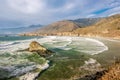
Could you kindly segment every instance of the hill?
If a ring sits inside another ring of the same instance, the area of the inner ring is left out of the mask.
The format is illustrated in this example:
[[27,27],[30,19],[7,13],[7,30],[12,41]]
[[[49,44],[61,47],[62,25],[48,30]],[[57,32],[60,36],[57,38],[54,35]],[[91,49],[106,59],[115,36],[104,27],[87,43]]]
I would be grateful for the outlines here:
[[91,26],[84,28],[80,28],[76,30],[73,31],[72,34],[78,34],[80,36],[84,36],[82,35],[89,36],[96,36],[109,37],[120,38],[120,14],[116,14],[118,15],[115,15],[105,18],[102,19],[95,24]]
[[70,20],[66,20],[55,22],[46,26],[43,27],[32,32],[24,34],[25,35],[45,35],[43,36],[48,35],[67,35],[67,34],[72,32],[77,29],[89,26],[96,23],[97,22],[102,18],[81,18],[83,19]]
[[102,19],[104,18],[79,18],[81,19],[71,20],[72,21],[82,26],[83,27],[87,27],[96,23]]
[[36,31],[25,34],[25,35],[29,36],[27,35],[32,36],[30,35],[35,36],[33,35],[42,36],[52,35],[65,36],[84,36],[95,37],[100,36],[98,37],[103,37],[116,38],[114,39],[120,38],[120,14],[117,14],[109,17],[103,18],[86,18],[74,20],[67,20],[59,21],[43,27],[40,29],[36,30]]
[[81,27],[81,26],[77,24],[74,22],[66,20],[62,21],[59,21],[51,24],[43,27],[40,29],[33,32],[35,34],[46,34],[51,35],[64,32],[72,32],[72,31],[77,29]]

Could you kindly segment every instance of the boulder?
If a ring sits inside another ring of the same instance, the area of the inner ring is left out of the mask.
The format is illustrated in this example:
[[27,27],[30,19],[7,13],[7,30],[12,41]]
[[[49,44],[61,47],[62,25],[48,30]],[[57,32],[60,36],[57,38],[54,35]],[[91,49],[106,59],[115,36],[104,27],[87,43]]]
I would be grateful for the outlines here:
[[45,57],[51,54],[53,52],[47,49],[39,43],[35,41],[32,41],[29,46],[28,51],[32,52],[36,52],[40,55],[44,57]]

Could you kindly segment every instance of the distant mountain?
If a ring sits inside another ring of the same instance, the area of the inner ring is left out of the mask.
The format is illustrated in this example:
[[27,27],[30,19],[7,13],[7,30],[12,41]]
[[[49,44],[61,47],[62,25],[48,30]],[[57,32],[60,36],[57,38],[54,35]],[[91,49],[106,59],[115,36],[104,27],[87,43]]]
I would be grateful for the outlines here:
[[108,37],[120,38],[120,14],[116,14],[118,15],[109,16],[111,17],[99,18],[86,18],[74,20],[65,20],[56,22],[51,24],[47,26],[42,27],[42,28],[37,30],[32,33],[28,33],[27,35],[41,35],[39,36],[43,35],[47,36],[48,35],[53,35],[68,36],[95,36],[93,37],[97,36]]
[[65,20],[63,21],[59,21],[51,24],[43,27],[38,30],[34,31],[35,33],[40,34],[54,34],[62,32],[70,32],[81,27],[81,26],[72,21]]
[[72,32],[79,35],[83,35],[96,36],[100,36],[104,37],[102,36],[109,37],[113,37],[120,38],[120,14],[116,14],[118,15],[115,15],[105,18],[102,19],[95,24],[89,27],[84,28],[80,28],[76,30],[75,30]]
[[27,27],[23,27],[13,28],[7,28],[3,29],[5,28],[1,29],[0,30],[0,34],[15,34],[28,32],[33,31],[37,29],[42,27],[43,26],[39,24],[37,25],[31,25]]
[[70,20],[78,24],[83,27],[87,27],[96,23],[102,19],[104,18],[80,18],[82,19]]
[[41,35],[42,33],[42,35],[46,34],[44,35],[55,35],[60,33],[71,32],[79,28],[81,28],[92,25],[93,24],[94,24],[100,20],[102,18],[83,18],[83,19],[69,20],[65,20],[56,22],[43,27],[42,28],[37,30],[32,33],[28,33],[31,34]]

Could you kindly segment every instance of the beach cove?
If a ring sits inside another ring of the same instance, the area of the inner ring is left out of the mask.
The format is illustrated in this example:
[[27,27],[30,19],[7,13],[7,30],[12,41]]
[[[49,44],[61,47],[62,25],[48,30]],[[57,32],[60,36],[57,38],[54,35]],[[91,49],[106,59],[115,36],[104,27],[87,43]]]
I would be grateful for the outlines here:
[[[46,37],[25,37],[27,38],[23,37],[22,36],[20,40],[12,40],[6,41],[9,39],[2,41],[1,39],[0,44],[0,49],[1,53],[0,55],[5,55],[6,52],[8,52],[7,55],[9,54],[13,55],[13,54],[17,55],[20,53],[14,53],[14,51],[27,48],[29,43],[32,41],[36,41],[40,43],[46,47],[47,48],[55,52],[54,55],[46,59],[52,62],[49,68],[41,74],[38,78],[38,80],[49,80],[49,79],[53,80],[54,77],[54,80],[59,79],[75,79],[82,76],[79,75],[83,74],[83,75],[89,72],[90,73],[91,71],[92,70],[92,73],[95,71],[100,70],[100,69],[102,66],[106,66],[105,64],[107,63],[108,65],[114,61],[113,56],[115,56],[114,58],[119,57],[120,55],[119,53],[118,55],[119,49],[119,41],[113,41],[97,38],[93,39],[95,38],[79,37],[67,37],[53,36],[50,36]],[[29,67],[31,66],[35,66],[35,64],[30,62],[32,64],[26,65],[28,66],[30,70],[26,67],[26,68],[28,71],[24,72],[27,73],[36,67]],[[6,68],[8,66],[6,57],[7,59],[9,56],[4,56],[3,59],[5,59],[3,63],[6,64]],[[90,67],[91,70],[89,70],[87,70],[87,66],[89,65],[94,65],[92,64],[96,65],[93,67],[97,67],[97,69],[93,69],[92,66]],[[23,60],[23,62],[27,60],[20,59],[16,58],[19,59],[15,61]],[[22,56],[26,56],[26,55],[22,53]],[[20,65],[22,64],[18,62],[16,62]],[[84,67],[83,71],[80,70]],[[14,65],[12,62],[11,64],[14,66]],[[26,39],[21,39],[24,38]],[[13,57],[12,59],[14,59]]]

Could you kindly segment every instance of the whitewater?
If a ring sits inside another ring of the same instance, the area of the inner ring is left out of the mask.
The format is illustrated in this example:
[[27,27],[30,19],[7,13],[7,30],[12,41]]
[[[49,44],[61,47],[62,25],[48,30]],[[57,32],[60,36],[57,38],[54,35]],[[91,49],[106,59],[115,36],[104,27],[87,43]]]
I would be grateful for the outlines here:
[[[43,45],[47,45],[47,48],[55,48],[63,50],[68,51],[73,49],[79,52],[81,52],[85,54],[94,55],[101,53],[107,50],[108,50],[108,48],[105,44],[98,40],[90,38],[80,37],[71,37],[63,36],[65,37],[55,36],[49,36],[45,37],[36,37],[28,39],[12,40],[8,40],[10,41],[4,40],[5,41],[0,40],[0,70],[8,70],[9,73],[11,73],[7,76],[4,77],[9,77],[14,76],[21,75],[37,68],[38,66],[39,65],[33,62],[28,61],[24,56],[29,55],[30,55],[30,52],[17,52],[18,50],[22,50],[28,48],[30,43],[33,41],[36,41]],[[49,61],[46,61],[45,66],[43,67],[46,67],[41,69],[45,69],[49,67],[48,63],[47,65],[46,63]],[[0,76],[2,76],[1,73]]]

